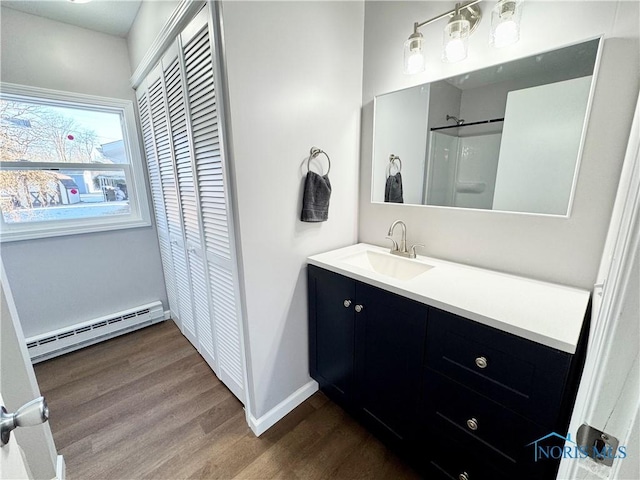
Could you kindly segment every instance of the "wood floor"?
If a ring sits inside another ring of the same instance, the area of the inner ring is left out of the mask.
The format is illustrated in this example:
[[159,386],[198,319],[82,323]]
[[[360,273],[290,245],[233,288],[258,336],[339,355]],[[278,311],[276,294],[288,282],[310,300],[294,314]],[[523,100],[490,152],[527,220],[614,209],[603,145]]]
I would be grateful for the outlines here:
[[320,393],[315,394],[258,439],[247,426],[242,405],[217,378],[172,322],[168,321],[37,365],[36,372],[40,387],[50,406],[51,426],[58,451],[65,456],[69,480],[162,479],[229,479],[233,478],[260,479],[276,478],[285,479],[357,478],[390,479],[417,478],[416,474],[363,428]]

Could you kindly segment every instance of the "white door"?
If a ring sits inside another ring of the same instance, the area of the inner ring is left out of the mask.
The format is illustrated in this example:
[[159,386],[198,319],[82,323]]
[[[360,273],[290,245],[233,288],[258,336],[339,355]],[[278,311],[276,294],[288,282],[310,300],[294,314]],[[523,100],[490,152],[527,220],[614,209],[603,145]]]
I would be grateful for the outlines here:
[[558,475],[558,479],[594,479],[637,480],[640,476],[640,434],[639,430],[640,412],[640,376],[639,365],[640,343],[640,219],[640,101],[637,106],[626,156],[593,298],[593,314],[586,362],[569,430],[573,437],[582,424],[587,424],[619,440],[619,445],[624,450],[616,449],[612,465],[607,466],[588,459],[563,458]]
[[[0,263],[0,295],[1,299],[0,322],[0,401],[11,414],[23,405],[40,396],[35,374],[27,350],[25,341],[3,266]],[[0,449],[0,479],[11,479],[36,478],[41,479],[64,479],[64,462],[61,456],[57,455],[50,428],[48,423],[27,427],[21,427],[12,431],[9,443]]]

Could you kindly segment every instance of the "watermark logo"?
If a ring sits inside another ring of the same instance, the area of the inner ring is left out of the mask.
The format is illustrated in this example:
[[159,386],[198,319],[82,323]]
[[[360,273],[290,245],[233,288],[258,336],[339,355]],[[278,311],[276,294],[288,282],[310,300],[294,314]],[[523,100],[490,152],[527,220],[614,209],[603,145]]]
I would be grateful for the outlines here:
[[[534,461],[550,459],[558,460],[563,458],[578,459],[583,459],[589,457],[602,462],[607,460],[611,461],[618,458],[627,458],[626,446],[618,446],[615,449],[609,444],[602,442],[591,445],[579,445],[571,439],[571,435],[563,436],[555,432],[552,432],[532,442],[526,446],[533,446],[534,450]],[[562,440],[562,445],[559,444]]]

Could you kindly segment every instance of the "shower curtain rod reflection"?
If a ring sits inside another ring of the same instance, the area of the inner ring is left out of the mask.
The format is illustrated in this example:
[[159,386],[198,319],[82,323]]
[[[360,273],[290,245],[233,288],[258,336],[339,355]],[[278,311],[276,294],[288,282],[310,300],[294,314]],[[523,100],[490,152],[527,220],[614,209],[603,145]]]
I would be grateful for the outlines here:
[[492,119],[474,122],[452,125],[437,127],[430,128],[430,131],[435,131],[454,128],[459,128],[476,125],[485,124],[495,123],[504,121],[504,118],[496,118]]

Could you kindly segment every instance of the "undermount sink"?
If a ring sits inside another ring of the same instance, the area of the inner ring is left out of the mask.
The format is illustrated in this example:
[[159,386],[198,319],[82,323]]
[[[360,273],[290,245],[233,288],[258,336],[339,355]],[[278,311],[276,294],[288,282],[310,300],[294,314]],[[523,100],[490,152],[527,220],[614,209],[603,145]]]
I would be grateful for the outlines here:
[[404,281],[413,279],[419,275],[435,267],[417,261],[404,258],[370,250],[366,250],[342,259],[344,263],[381,274],[395,279]]

